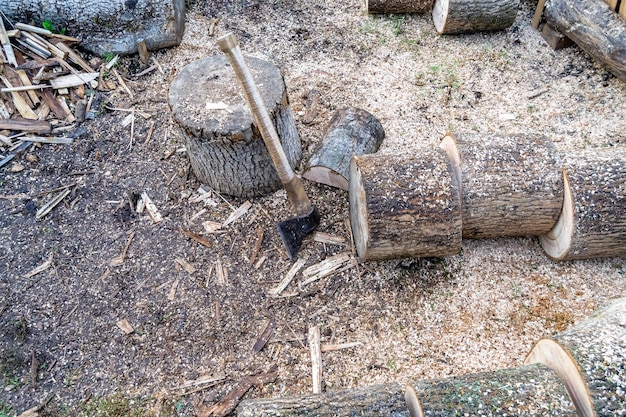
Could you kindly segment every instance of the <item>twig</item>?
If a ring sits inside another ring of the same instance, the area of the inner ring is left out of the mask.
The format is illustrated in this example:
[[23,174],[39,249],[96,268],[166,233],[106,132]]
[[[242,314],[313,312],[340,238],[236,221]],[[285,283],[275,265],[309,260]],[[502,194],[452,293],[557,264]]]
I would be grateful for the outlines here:
[[36,219],[40,219],[44,217],[55,207],[69,194],[71,190],[67,188],[60,193],[47,203],[38,210],[36,214]]
[[135,234],[134,230],[129,236],[121,254],[117,257],[112,260],[110,264],[112,266],[118,266],[122,265],[127,256],[127,252],[132,241],[135,235]]

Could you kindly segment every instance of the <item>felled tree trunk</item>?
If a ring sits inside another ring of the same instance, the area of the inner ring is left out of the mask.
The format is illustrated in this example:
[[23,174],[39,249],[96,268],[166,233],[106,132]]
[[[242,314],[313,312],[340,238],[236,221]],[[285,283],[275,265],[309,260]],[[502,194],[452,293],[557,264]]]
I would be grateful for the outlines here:
[[442,140],[441,145],[448,154],[461,186],[463,225],[463,238],[485,238],[509,236],[531,236],[544,234],[553,227],[561,210],[563,198],[563,180],[560,159],[552,142],[540,135],[520,135],[472,134],[449,134]]
[[440,149],[427,148],[401,154],[373,154],[353,157],[351,162],[349,196],[351,226],[358,255],[361,260],[380,260],[404,257],[425,257],[450,255],[459,252],[461,244],[461,207],[458,182],[444,152]]
[[[219,192],[238,197],[255,197],[275,191],[282,186],[258,128],[254,125],[253,118],[248,106],[241,93],[240,87],[226,56],[218,55],[193,62],[185,67],[172,82],[169,93],[169,102],[174,119],[185,132],[187,151],[194,172],[198,178]],[[274,122],[288,161],[293,168],[297,165],[301,156],[301,146],[292,112],[289,106],[285,84],[279,70],[269,62],[248,56],[246,59],[267,109]]]
[[368,13],[426,13],[430,11],[434,0],[365,0],[365,7]]
[[541,364],[535,364],[521,367],[467,375],[439,380],[421,381],[407,385],[405,396],[411,417],[435,417],[476,416],[480,415],[528,417],[535,416],[575,417],[576,413],[573,403],[569,398],[564,384],[553,370]]
[[148,49],[153,50],[178,45],[182,39],[185,19],[185,0],[92,0],[87,2],[75,0],[0,0],[0,8],[8,18],[15,22],[32,23],[39,26],[43,21],[50,21],[58,30],[65,29],[69,35],[82,39],[81,46],[97,55],[103,55],[108,53],[119,54],[129,54],[137,52],[137,42],[144,40]]
[[512,25],[515,20],[519,7],[519,0],[436,0],[432,12],[433,22],[438,33],[443,34],[456,34],[500,30],[505,29]]
[[391,417],[407,417],[408,413],[400,384],[391,383],[390,384],[374,385],[361,388],[328,392],[320,394],[313,394],[282,398],[255,399],[245,400],[240,403],[236,411],[238,417],[314,416],[323,417],[350,416]]
[[303,173],[303,177],[310,180],[346,190],[348,190],[348,182],[350,161],[353,155],[361,155],[376,152],[384,139],[385,133],[381,124],[373,115],[364,110],[352,107],[347,107],[335,113],[330,121],[323,138],[321,146],[311,156]]
[[563,380],[580,416],[584,417],[601,416],[622,416],[626,411],[626,343],[626,298],[621,298],[612,301],[597,311],[592,316],[569,329],[556,335],[552,338],[539,340],[526,359],[525,364],[541,363],[555,370]]
[[626,21],[616,13],[605,3],[601,0],[547,0],[545,5],[544,16],[549,25],[556,29],[572,40],[595,59],[605,64],[612,73],[621,80],[626,82]]
[[595,148],[565,156],[565,190],[563,208],[559,218],[553,229],[540,237],[540,244],[552,259],[565,260],[626,255],[626,149],[619,147],[617,148]]

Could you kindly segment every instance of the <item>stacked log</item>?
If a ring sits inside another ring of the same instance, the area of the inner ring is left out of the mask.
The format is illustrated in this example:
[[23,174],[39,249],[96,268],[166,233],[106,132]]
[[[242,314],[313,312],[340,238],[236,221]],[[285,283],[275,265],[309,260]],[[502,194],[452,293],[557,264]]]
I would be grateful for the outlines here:
[[511,135],[470,133],[472,134],[447,134],[441,142],[441,147],[447,151],[461,188],[462,206],[463,238],[485,238],[509,236],[532,236],[544,234],[553,227],[561,211],[563,198],[563,182],[560,159],[552,142],[540,135]]
[[461,209],[459,184],[443,150],[436,148],[428,148],[400,155],[386,154],[373,154],[353,157],[350,166],[349,196],[351,225],[358,257],[363,260],[379,260],[403,257],[443,256],[458,253],[461,243]]
[[541,363],[556,371],[563,380],[580,416],[584,417],[599,416],[622,416],[626,414],[626,333],[626,298],[614,300],[587,319],[552,338],[543,339],[538,342],[525,360],[525,364]]
[[367,111],[353,107],[347,107],[335,113],[330,121],[323,138],[321,146],[311,156],[303,173],[303,177],[312,181],[343,189],[347,191],[350,162],[352,156],[373,153],[377,151],[384,138],[385,134],[383,127],[377,119]]
[[559,31],[572,40],[596,60],[603,62],[614,75],[623,81],[626,81],[626,25],[626,21],[611,9],[609,5],[600,0],[546,0],[544,15],[548,25]]
[[[238,197],[252,197],[266,194],[281,188],[281,183],[258,129],[254,124],[252,115],[240,91],[239,85],[226,57],[221,55],[201,59],[186,66],[171,83],[169,94],[169,102],[174,119],[185,132],[187,152],[195,175],[218,192]],[[248,56],[247,60],[266,106],[274,122],[289,163],[294,168],[301,158],[301,145],[287,96],[285,83],[279,71],[272,63]]]
[[569,154],[565,158],[564,183],[565,191],[562,211],[555,226],[547,233],[540,237],[540,243],[549,257],[558,260],[567,260],[626,255],[626,147],[607,148],[590,149]]
[[563,383],[555,372],[546,366],[539,364],[525,366],[438,380],[422,381],[408,384],[405,393],[406,402],[411,417],[443,417],[476,415],[529,417],[534,416],[576,416],[576,412]]
[[436,0],[432,12],[433,22],[438,33],[443,34],[459,34],[486,31],[502,30],[507,28],[512,25],[516,18],[519,7],[519,0]]

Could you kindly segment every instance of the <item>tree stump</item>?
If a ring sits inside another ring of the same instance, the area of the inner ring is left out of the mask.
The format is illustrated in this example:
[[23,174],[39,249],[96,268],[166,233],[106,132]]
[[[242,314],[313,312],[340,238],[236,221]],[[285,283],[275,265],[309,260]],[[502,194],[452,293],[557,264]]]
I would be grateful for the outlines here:
[[531,236],[544,234],[554,226],[562,208],[563,194],[563,181],[560,160],[552,142],[540,135],[521,135],[473,134],[449,134],[442,140],[441,145],[447,152],[457,175],[461,190],[463,226],[463,238],[487,238],[509,236]]
[[137,43],[143,40],[149,50],[154,50],[179,45],[184,32],[185,16],[185,0],[101,0],[93,0],[85,2],[76,0],[63,1],[55,0],[0,0],[0,8],[8,18],[15,22],[30,23],[40,26],[43,21],[50,21],[58,30],[67,29],[69,35],[82,38],[81,47],[99,56],[107,54],[131,54],[137,52]]
[[563,383],[554,371],[540,363],[521,367],[485,372],[438,380],[416,382],[407,385],[405,394],[407,406],[412,417],[493,416],[505,416],[528,417],[535,416],[576,417],[576,411]]
[[403,257],[443,256],[457,253],[461,246],[461,208],[459,188],[456,177],[443,151],[437,148],[433,149],[428,148],[400,155],[388,154],[373,154],[353,157],[350,168],[349,198],[351,226],[358,255],[361,260],[380,260]]
[[[174,119],[184,129],[188,155],[195,174],[200,180],[219,192],[238,197],[255,197],[275,191],[281,187],[281,183],[258,129],[254,124],[252,115],[241,93],[239,85],[226,57],[220,55],[195,61],[185,67],[172,82],[169,93],[169,101]],[[286,87],[278,69],[272,63],[248,56],[247,61],[268,111],[273,119],[284,150],[291,166],[295,167],[301,158],[301,145],[287,97]]]
[[567,260],[626,255],[626,148],[595,148],[565,156],[564,193],[563,208],[559,218],[553,229],[539,238],[542,246],[549,257],[558,260]]
[[365,0],[365,7],[368,13],[383,13],[387,14],[392,13],[426,13],[430,11],[434,0]]
[[282,398],[254,399],[245,400],[240,403],[236,411],[238,417],[268,417],[291,416],[315,416],[320,417],[353,416],[408,417],[408,413],[400,384],[390,383],[347,390],[332,391],[320,394],[313,394]]
[[626,35],[626,20],[613,11],[607,4],[600,0],[547,0],[544,11],[544,15],[548,24],[572,40],[595,59],[605,64],[612,73],[621,80],[626,82]]
[[499,30],[506,29],[514,23],[519,7],[519,0],[436,0],[432,12],[433,22],[438,33],[443,34],[458,34]]
[[584,417],[599,416],[622,416],[626,414],[626,298],[621,298],[612,301],[597,311],[590,317],[567,330],[558,334],[552,338],[540,340],[532,349],[525,361],[526,364],[541,363],[555,370],[563,380],[580,416]]
[[310,158],[303,173],[303,177],[309,180],[335,187],[348,191],[348,181],[351,156],[373,153],[377,151],[384,138],[385,134],[383,127],[377,119],[367,111],[352,107],[347,107],[335,113],[330,121],[323,138],[322,143]]

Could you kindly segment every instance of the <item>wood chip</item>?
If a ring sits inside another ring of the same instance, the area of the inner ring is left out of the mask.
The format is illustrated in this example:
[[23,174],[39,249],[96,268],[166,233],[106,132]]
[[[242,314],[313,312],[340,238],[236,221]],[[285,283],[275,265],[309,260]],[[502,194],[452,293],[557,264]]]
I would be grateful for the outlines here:
[[300,270],[306,263],[307,259],[298,259],[292,266],[288,272],[283,279],[276,288],[270,290],[270,296],[278,296],[289,284]]
[[99,77],[99,72],[93,72],[91,73],[87,73],[71,74],[63,76],[58,77],[49,81],[50,85],[53,89],[58,89],[75,87],[79,86],[83,84],[87,84]]
[[135,329],[133,327],[128,321],[127,319],[123,319],[116,322],[117,327],[121,329],[126,335],[133,333]]
[[171,391],[174,392],[196,387],[201,386],[207,387],[215,384],[216,383],[224,381],[227,377],[223,374],[215,376],[211,375],[207,375],[201,376],[194,380],[186,380],[180,385],[172,388]]
[[349,343],[321,345],[321,351],[322,353],[327,352],[334,351],[351,348],[361,346],[364,344],[361,342],[349,342]]
[[145,208],[153,222],[156,223],[163,221],[163,219],[156,206],[147,194],[148,193],[144,192],[140,195],[145,205]]
[[222,264],[220,259],[218,259],[216,265],[216,272],[217,282],[218,284],[223,286],[228,284],[228,269],[224,266]]
[[249,261],[249,265],[253,265],[257,257],[263,240],[264,234],[264,229],[263,227],[259,227],[256,234],[256,238],[251,255]]
[[172,301],[175,299],[175,295],[177,290],[177,288],[180,282],[180,279],[176,279],[172,285],[168,293],[168,298],[167,296],[168,301]]
[[346,239],[342,236],[331,234],[323,232],[315,232],[313,235],[313,240],[320,243],[338,245],[342,245],[346,243]]
[[320,279],[328,276],[347,264],[352,261],[352,255],[348,252],[344,252],[330,257],[318,263],[308,267],[303,272],[303,276],[308,277],[301,285],[303,286]]
[[204,229],[205,229],[206,233],[210,233],[210,234],[214,233],[218,233],[222,227],[222,223],[211,221],[206,221],[202,223]]
[[195,267],[194,267],[189,263],[185,260],[181,258],[176,258],[175,261],[177,263],[182,267],[184,268],[187,273],[191,275],[197,271]]
[[252,207],[252,203],[249,201],[245,201],[242,205],[232,212],[230,216],[222,223],[222,227],[226,227],[228,225],[232,223],[247,213],[250,208]]
[[318,326],[314,326],[310,328],[309,327],[308,338],[309,347],[311,355],[312,375],[312,388],[313,394],[321,394],[322,368],[321,350],[320,341],[320,331]]
[[182,229],[180,229],[182,233],[183,233],[190,238],[200,244],[208,248],[212,248],[212,243],[207,240],[203,237],[199,235],[188,230]]
[[254,352],[258,352],[262,350],[264,346],[265,346],[272,336],[276,326],[276,322],[274,318],[270,318],[265,324],[253,347]]

